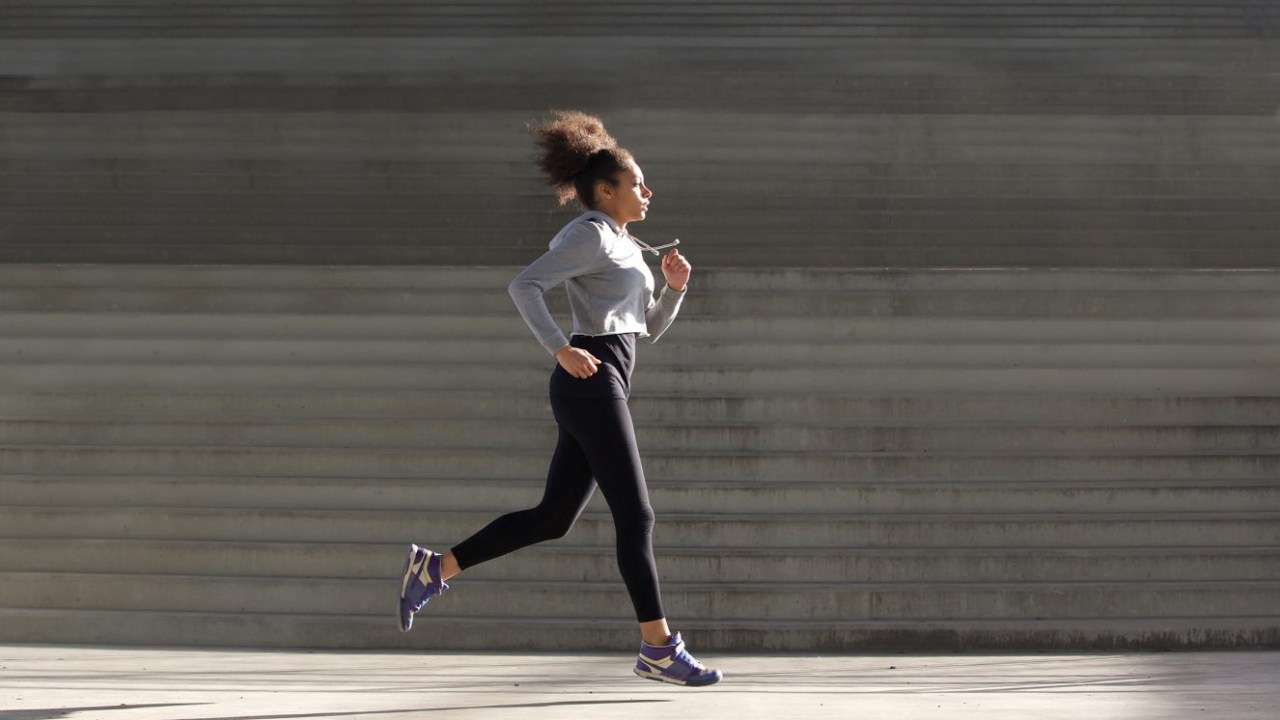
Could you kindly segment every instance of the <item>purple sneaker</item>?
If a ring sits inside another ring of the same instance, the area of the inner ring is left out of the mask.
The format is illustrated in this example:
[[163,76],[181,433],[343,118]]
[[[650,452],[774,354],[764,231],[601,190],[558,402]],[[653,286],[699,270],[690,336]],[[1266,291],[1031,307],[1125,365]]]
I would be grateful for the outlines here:
[[399,625],[401,633],[411,630],[414,614],[427,604],[432,597],[441,593],[450,587],[441,580],[441,569],[442,555],[411,544],[404,569],[399,602]]
[[634,671],[640,677],[653,680],[688,686],[704,686],[716,683],[723,679],[720,670],[708,669],[687,651],[681,635],[677,632],[669,639],[669,644],[661,646],[654,646],[643,642]]

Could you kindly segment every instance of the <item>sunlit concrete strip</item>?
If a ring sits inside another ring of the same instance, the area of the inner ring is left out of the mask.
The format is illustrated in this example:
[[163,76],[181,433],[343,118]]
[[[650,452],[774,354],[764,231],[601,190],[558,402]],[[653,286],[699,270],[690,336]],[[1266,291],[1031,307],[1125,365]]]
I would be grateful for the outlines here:
[[149,649],[52,646],[1,646],[0,651],[0,717],[4,720],[91,719],[98,720],[288,720],[318,718],[561,718],[565,720],[662,716],[702,718],[833,718],[1102,718],[1117,720],[1229,717],[1238,720],[1272,718],[1280,693],[1280,652],[1051,655],[995,655],[733,656],[710,658],[727,674],[723,684],[696,691],[644,681],[632,676],[628,654],[455,654]]

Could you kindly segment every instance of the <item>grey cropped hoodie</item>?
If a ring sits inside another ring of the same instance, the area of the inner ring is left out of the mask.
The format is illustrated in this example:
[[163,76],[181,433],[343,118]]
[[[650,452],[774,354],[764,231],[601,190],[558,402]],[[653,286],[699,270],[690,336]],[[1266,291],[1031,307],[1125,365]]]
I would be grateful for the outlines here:
[[569,343],[547,307],[544,294],[562,283],[566,286],[573,320],[573,334],[589,336],[634,333],[655,343],[674,320],[687,290],[676,292],[666,285],[656,300],[653,296],[655,286],[654,277],[645,262],[640,243],[607,214],[589,210],[564,226],[550,242],[549,250],[523,270],[510,284],[508,290],[521,315],[541,345],[553,355]]

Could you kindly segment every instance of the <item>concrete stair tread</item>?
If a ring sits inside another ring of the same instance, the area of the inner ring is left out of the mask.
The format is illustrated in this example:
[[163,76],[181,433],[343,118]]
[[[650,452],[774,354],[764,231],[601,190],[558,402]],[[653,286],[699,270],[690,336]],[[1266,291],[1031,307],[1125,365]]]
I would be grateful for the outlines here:
[[[1280,519],[1280,511],[1231,512],[1187,510],[1178,512],[1099,511],[1071,513],[1045,512],[937,513],[789,513],[781,516],[771,512],[749,513],[720,513],[667,511],[662,514],[666,522],[718,523],[722,524],[767,522],[781,517],[789,521],[834,521],[842,519],[850,522],[867,519],[883,522],[919,522],[946,518],[950,523],[988,522],[997,517],[1001,523],[1074,520],[1122,522],[1127,519],[1152,521],[1185,519],[1258,520]],[[176,515],[233,516],[238,515],[299,517],[308,515],[316,518],[372,515],[422,517],[425,513],[420,510],[360,510],[245,508],[120,506],[105,508],[98,506],[62,506],[0,505],[0,512],[102,513],[106,510],[117,512],[133,511],[144,512],[161,510]],[[491,520],[492,511],[449,510],[443,513],[452,516]],[[609,513],[587,511],[582,514],[582,519],[611,520]]]
[[[242,263],[306,264],[314,262],[318,253],[336,263],[378,265],[416,265],[439,262],[484,264],[526,262],[531,254],[526,247],[506,244],[512,233],[425,249],[413,243],[423,230],[419,227],[378,231],[352,227],[326,243],[322,236],[326,229],[260,229],[256,241],[226,243],[227,228],[212,228],[208,232],[222,241],[199,241],[185,227],[152,232],[160,237],[128,243],[104,240],[101,235],[117,236],[119,230],[95,226],[67,229],[52,237],[49,228],[29,240],[0,245],[0,262],[62,262],[73,259],[107,263],[152,261],[159,253],[182,257],[183,262],[232,265]],[[1088,266],[1100,264],[1098,248],[1062,245],[1065,229],[1035,233],[991,230],[968,246],[939,246],[938,239],[956,235],[954,226],[881,232],[855,245],[836,228],[812,232],[805,246],[784,256],[781,264],[875,267],[1001,265],[1024,267]],[[1164,248],[1170,235],[1187,238],[1223,230],[1215,227],[1140,230],[1100,229],[1088,235],[1107,239],[1105,264],[1109,267],[1143,267],[1159,264],[1192,268],[1280,267],[1280,253],[1262,227],[1231,228],[1210,247]],[[707,248],[699,254],[700,268],[779,264],[777,248],[763,240],[753,244],[739,243],[731,248]],[[753,226],[751,230],[762,233],[778,230]],[[386,240],[386,234],[402,234],[399,240]],[[1130,221],[1137,224],[1143,217],[1136,214]],[[1214,316],[1202,309],[1194,315]],[[720,226],[706,230],[727,231]],[[365,237],[351,237],[363,230]]]
[[[1199,269],[1129,268],[1050,269],[1030,268],[834,268],[817,266],[779,269],[741,268],[698,271],[697,294],[726,290],[795,292],[803,294],[865,290],[902,293],[949,291],[964,293],[1023,291],[1040,294],[1056,292],[1081,293],[1109,290],[1128,295],[1151,292],[1173,295],[1193,291],[1218,291],[1239,295],[1255,291],[1273,293],[1280,287],[1280,268]],[[116,288],[221,289],[231,292],[244,287],[302,291],[318,289],[433,292],[474,291],[477,285],[491,286],[498,295],[523,267],[428,266],[400,267],[234,265],[182,266],[181,281],[175,280],[172,266],[133,264],[68,264],[58,265],[13,263],[0,268],[7,289],[58,287]]]
[[[636,380],[642,390],[649,387],[666,391],[699,385],[714,393],[717,386],[772,387],[779,395],[790,389],[808,393],[843,380],[847,387],[856,383],[882,387],[893,394],[924,392],[926,387],[1008,387],[1022,392],[1053,383],[1079,387],[1082,393],[1118,392],[1145,380],[1136,390],[1154,394],[1155,388],[1166,387],[1180,394],[1209,391],[1216,376],[1225,378],[1218,386],[1227,388],[1280,382],[1280,367],[1264,358],[1204,356],[1186,363],[1174,361],[1147,367],[1138,362],[1093,364],[1083,359],[1033,362],[1015,368],[1003,367],[994,359],[971,364],[947,362],[944,346],[934,356],[892,367],[874,363],[863,365],[829,362],[801,368],[785,364],[724,364],[712,358],[695,363],[650,364]],[[151,376],[150,389],[161,388],[244,390],[251,381],[264,388],[301,387],[306,383],[333,383],[346,379],[345,389],[400,386],[423,391],[438,387],[493,387],[500,383],[513,387],[544,384],[553,367],[525,362],[490,363],[374,362],[267,362],[236,358],[225,362],[173,363],[164,361],[112,360],[96,362],[65,360],[0,360],[0,369],[9,381],[0,387],[36,386],[54,390],[128,386],[148,387],[142,376]],[[39,378],[76,377],[83,385],[61,382],[36,384]]]
[[[788,396],[793,393],[812,394],[839,384],[845,393],[864,392],[870,398],[934,392],[944,395],[961,387],[966,395],[978,392],[1026,394],[1050,386],[1087,395],[1217,395],[1252,394],[1280,383],[1280,371],[1273,367],[1122,368],[873,368],[850,374],[840,367],[756,369],[709,367],[695,369],[653,368],[643,376],[643,388],[659,392],[698,391],[728,397]],[[282,364],[242,364],[169,366],[164,364],[10,363],[0,375],[0,389],[88,390],[101,388],[198,391],[237,391],[299,389],[323,385],[336,390],[511,389],[521,391],[545,384],[549,367],[507,367],[380,365],[309,366],[302,373],[298,366]]]
[[[462,649],[578,650],[629,651],[635,645],[635,626],[632,620],[595,618],[541,619],[500,617],[430,618],[431,632],[396,633],[387,615],[355,616],[344,614],[161,612],[17,609],[0,609],[0,642],[31,642],[33,638],[59,638],[63,642],[137,645],[140,626],[154,630],[147,644],[263,647],[388,648],[446,651]],[[1277,633],[1272,616],[1185,616],[1108,619],[1045,618],[1036,620],[894,621],[697,620],[676,623],[700,654],[731,648],[741,651],[837,652],[854,646],[865,652],[953,649],[1041,649],[1045,647],[1086,650],[1165,649],[1192,646],[1181,638],[1197,636],[1196,646],[1229,648],[1275,642]]]
[[[362,346],[357,353],[348,349],[352,338],[261,338],[241,336],[232,338],[154,338],[86,337],[76,338],[16,337],[0,339],[0,354],[20,358],[59,360],[75,345],[105,362],[189,361],[201,357],[200,362],[213,363],[219,355],[232,362],[241,358],[270,358],[284,348],[293,351],[284,356],[300,364],[308,363],[308,351],[333,359],[325,362],[376,362],[380,364],[459,362],[448,354],[434,357],[422,351],[429,341],[421,339],[389,339],[359,338]],[[1034,341],[992,338],[978,342],[966,342],[832,337],[825,339],[788,341],[788,347],[809,355],[806,365],[819,368],[835,360],[842,366],[856,367],[865,363],[858,360],[877,351],[901,350],[914,353],[945,350],[957,363],[965,353],[979,359],[998,352],[1014,362],[1025,362],[1018,352],[1056,354],[1068,358],[1074,352],[1141,351],[1152,361],[1151,367],[1161,367],[1160,351],[1194,354],[1208,350],[1201,341],[1125,340]],[[665,365],[678,357],[680,365],[698,365],[688,361],[703,353],[724,353],[735,357],[715,357],[713,363],[773,365],[769,352],[776,350],[776,343],[703,340],[683,340],[679,353],[667,348],[645,359],[645,367]],[[490,349],[491,355],[475,360],[474,365],[524,365],[530,360],[551,362],[523,338],[454,340],[448,349],[460,355]],[[1269,361],[1276,338],[1260,337],[1216,344],[1212,349],[1224,354],[1252,352],[1252,358]],[[408,350],[419,351],[420,360],[399,359]],[[502,357],[524,351],[525,358]],[[870,361],[877,366],[883,361],[871,356]]]
[[[1218,476],[1224,483],[1276,478],[1280,454],[1274,451],[1252,453],[1243,448],[1233,451],[1163,453],[1143,451],[1103,452],[1036,452],[1007,455],[996,453],[890,453],[714,452],[678,451],[648,453],[644,463],[647,476],[658,478],[698,478],[706,480],[773,480],[783,484],[794,477],[833,480],[851,477],[877,477],[886,482],[955,479],[1077,479],[1091,474],[1098,478],[1195,480]],[[158,447],[0,446],[0,467],[12,474],[76,475],[88,473],[170,476],[181,474],[256,477],[282,476],[398,478],[527,478],[545,473],[551,446],[489,453],[480,450],[372,450],[358,447],[319,449],[282,447],[264,448],[183,449]]]
[[[179,438],[161,445],[157,440],[136,447],[238,447],[242,446],[334,448],[335,444],[324,440],[328,432],[349,432],[340,447],[459,450],[472,447],[434,438],[468,431],[553,433],[556,427],[545,397],[529,397],[537,416],[515,416],[490,409],[491,415],[443,418],[428,408],[409,418],[298,414],[264,416],[257,413],[223,413],[220,417],[134,412],[126,414],[90,410],[71,418],[58,413],[38,414],[0,410],[0,437],[44,437],[42,445],[61,445],[64,437],[70,446],[91,447],[99,445],[120,446],[120,441],[138,431],[162,435],[204,432],[205,444]],[[717,434],[751,436],[757,441],[807,432],[814,436],[796,444],[796,451],[824,450],[823,438],[895,444],[987,432],[1006,441],[1043,436],[1041,452],[1061,452],[1065,445],[1079,451],[1140,447],[1131,442],[1117,440],[1161,435],[1180,438],[1186,446],[1195,447],[1188,436],[1211,436],[1224,450],[1251,439],[1256,442],[1280,430],[1274,418],[1256,422],[1238,418],[1234,422],[1170,420],[1163,424],[1150,422],[1155,418],[1111,425],[1083,422],[1069,417],[1026,419],[984,419],[963,424],[939,419],[873,421],[861,418],[805,417],[776,419],[765,428],[757,418],[707,420],[679,415],[641,414],[632,406],[634,427],[641,436],[687,431],[704,443]],[[357,431],[373,433],[388,429],[403,431],[392,437],[406,438],[406,432],[421,439],[413,445],[402,440],[372,441],[358,439]],[[295,430],[300,441],[286,445],[259,434]],[[649,450],[665,451],[650,438],[641,441]],[[713,440],[708,446],[710,452],[724,452]],[[772,452],[785,449],[757,445],[759,450]],[[644,399],[655,404],[659,399],[650,396]],[[1083,439],[1092,439],[1098,446],[1092,447]],[[7,393],[0,396],[9,401],[13,396]]]
[[[136,411],[127,414],[88,410],[72,418],[60,413],[15,412],[0,407],[0,422],[71,427],[153,427],[186,426],[214,428],[227,427],[348,427],[353,426],[384,427],[404,427],[407,419],[382,416],[364,418],[334,414],[329,416],[308,414],[267,416],[249,412],[238,415],[227,413],[218,417],[176,413],[152,416]],[[981,423],[984,430],[1026,431],[1080,429],[1102,433],[1175,429],[1201,431],[1231,428],[1266,430],[1280,428],[1276,418],[1268,422],[1225,422],[1189,422],[1181,420],[1160,424],[1154,418],[1108,425],[1075,421],[1067,417],[1023,421],[1004,419],[1008,426]],[[524,398],[503,397],[509,401],[527,400],[546,411],[545,416],[533,417],[496,414],[491,417],[434,417],[429,407],[422,407],[421,414],[407,421],[428,428],[450,424],[467,428],[554,427],[547,396],[532,393]],[[975,424],[929,418],[911,424],[898,424],[861,418],[806,417],[777,422],[774,427],[841,430],[970,430]],[[724,418],[708,421],[674,414],[670,417],[637,416],[637,408],[631,407],[635,429],[693,428],[711,431],[761,428],[761,420],[753,418]],[[639,401],[654,404],[665,399],[678,400],[689,399],[681,396],[659,397],[647,394],[642,398],[632,398],[631,403]],[[15,397],[15,393],[4,393],[1,397],[8,401]],[[51,392],[41,399],[56,399]],[[432,397],[423,403],[437,401]],[[129,395],[120,399],[136,399]],[[1275,403],[1280,408],[1280,396]]]
[[[1035,394],[991,396],[960,394],[907,396],[876,398],[836,393],[763,397],[718,397],[713,400],[685,395],[646,392],[631,399],[632,413],[638,423],[684,426],[784,423],[789,426],[882,428],[951,426],[959,421],[985,427],[1093,427],[1115,423],[1147,427],[1184,426],[1225,427],[1274,424],[1280,417],[1280,395],[1150,397],[1118,395],[1109,397]],[[546,422],[551,415],[545,391],[529,387],[522,391],[313,391],[245,393],[219,392],[114,392],[107,390],[65,392],[18,389],[4,392],[0,417],[21,417],[44,421],[70,418],[172,418],[179,423],[197,417],[206,420],[227,417],[258,420],[363,421],[518,419]]]
[[[664,545],[659,542],[656,546],[666,555],[721,557],[731,556],[738,557],[829,557],[856,554],[888,557],[935,556],[942,553],[960,556],[1018,556],[1073,555],[1091,557],[1113,553],[1126,554],[1209,553],[1269,555],[1280,552],[1280,545],[1128,546],[1067,546],[1030,548],[1015,546],[953,546],[890,548],[875,546],[815,547],[719,547]],[[400,552],[408,543],[251,540],[238,541],[208,540],[95,539],[90,538],[46,539],[0,538],[0,547],[35,547],[56,544],[71,548],[89,545],[136,547],[211,549],[233,552],[254,549],[305,549],[318,551],[356,548]],[[520,550],[521,554],[557,556],[601,555],[612,557],[617,553],[612,545],[567,546],[552,544],[541,544]]]
[[[201,618],[211,618],[262,615],[273,618],[291,615],[312,618],[330,618],[335,621],[352,623],[371,622],[379,626],[395,625],[390,614],[353,615],[349,613],[311,613],[271,612],[255,613],[204,611],[160,611],[100,609],[66,610],[35,608],[0,608],[0,617],[33,617],[46,613],[56,616],[70,612],[85,613],[104,619],[132,615],[155,616],[170,615],[195,621]],[[1154,616],[1139,616],[1121,619],[1041,618],[1036,619],[964,620],[964,625],[975,624],[979,627],[1036,627],[1046,621],[1093,626],[1099,620],[1106,626],[1137,629],[1146,624],[1174,626],[1186,622],[1213,621],[1219,618],[1241,622],[1256,622],[1270,627],[1274,627],[1274,615],[1216,616],[1181,615],[1172,617]],[[534,618],[502,616],[473,616],[464,618],[442,617],[431,622],[457,627],[481,623],[512,627],[534,624],[569,629],[586,625],[609,625],[635,633],[635,621],[613,617]],[[707,630],[743,628],[759,631],[794,628],[834,629],[849,628],[884,628],[882,621],[819,620],[813,621],[788,619],[772,620],[725,620],[699,619],[695,625],[688,622],[679,623],[680,627],[694,627]],[[945,617],[936,619],[908,621],[907,626],[913,628],[936,623],[942,625],[949,621]]]
[[[0,366],[42,363],[54,366],[79,364],[86,355],[94,357],[98,366],[194,365],[208,368],[255,366],[293,367],[302,372],[315,368],[431,369],[462,374],[468,365],[474,371],[524,370],[541,366],[549,372],[552,366],[539,346],[520,340],[467,340],[440,346],[417,340],[364,340],[354,345],[349,339],[299,340],[232,338],[216,339],[37,339],[17,337],[0,341]],[[1209,344],[1198,342],[1119,342],[1035,343],[993,340],[985,343],[903,342],[862,341],[854,343],[793,341],[786,350],[806,358],[805,367],[813,372],[846,369],[853,371],[891,367],[930,370],[988,370],[1010,365],[1026,370],[1063,369],[1123,370],[1140,366],[1154,370],[1246,369],[1280,367],[1280,343],[1262,338],[1247,342]],[[737,344],[694,341],[644,357],[643,373],[731,369],[764,372],[794,369],[794,360],[774,344]]]
[[[1228,512],[1194,511],[1168,512],[936,513],[662,513],[661,522],[662,541],[675,545],[801,547],[934,547],[948,543],[970,547],[1024,545],[1028,547],[1150,545],[1273,545],[1280,542],[1280,512],[1239,511]],[[0,538],[101,538],[393,542],[411,538],[449,542],[469,535],[495,518],[493,512],[354,511],[344,510],[161,507],[0,506]],[[561,544],[599,546],[616,535],[612,517],[606,512],[585,512]]]
[[[947,588],[1006,591],[1054,591],[1067,588],[1162,589],[1173,591],[1190,589],[1245,588],[1280,590],[1280,579],[1266,580],[1245,579],[1235,580],[1151,580],[1139,579],[1119,581],[1080,580],[1066,581],[838,581],[777,583],[761,581],[703,581],[663,579],[663,590],[714,593],[747,592],[785,594],[811,592],[899,590]],[[59,572],[55,571],[0,571],[0,576],[16,583],[31,582],[44,578],[69,578],[76,582],[93,583],[95,579],[148,580],[177,584],[187,582],[222,583],[243,583],[255,585],[299,585],[314,581],[341,582],[372,586],[396,585],[393,574],[385,578],[351,577],[216,575],[174,573]],[[489,593],[522,591],[531,592],[549,589],[569,591],[617,591],[621,585],[618,579],[598,581],[458,578],[458,585]]]
[[[870,515],[891,515],[903,512],[932,513],[1016,513],[1048,508],[1066,516],[1105,507],[1110,512],[1178,512],[1190,507],[1200,512],[1280,511],[1280,484],[1273,480],[1238,481],[1225,488],[1221,479],[1167,482],[1156,480],[1072,480],[990,481],[980,480],[881,482],[858,480],[847,483],[802,480],[768,481],[708,481],[673,478],[649,481],[650,501],[661,517],[669,510],[701,510],[714,508],[719,512],[748,512],[765,505],[778,515],[855,512]],[[46,508],[70,506],[231,509],[409,511],[438,515],[457,511],[502,513],[535,505],[544,491],[542,479],[488,480],[434,479],[313,481],[307,478],[73,478],[0,477],[0,491],[12,505]],[[602,513],[606,506],[602,495],[596,495],[588,506]]]
[[[1212,603],[1222,616],[1256,616],[1268,613],[1274,586],[1205,586],[1192,587],[1060,587],[1016,589],[957,587],[893,588],[831,588],[772,593],[728,586],[721,592],[692,588],[666,588],[672,614],[683,622],[706,620],[752,620],[763,614],[778,620],[887,620],[912,621],[1000,619],[985,612],[972,612],[969,607],[1005,606],[1006,619],[1086,618],[1109,619],[1144,615],[1139,608],[1170,591],[1178,592],[1168,605],[1172,615],[1196,615],[1199,603]],[[271,583],[185,578],[151,579],[147,578],[42,577],[53,596],[29,595],[21,585],[0,589],[9,607],[46,608],[101,608],[152,611],[219,611],[219,600],[246,612],[291,612],[302,615],[340,611],[348,615],[394,617],[395,590],[387,591],[387,581],[348,582],[308,579]],[[595,586],[512,586],[523,602],[516,604],[490,587],[458,586],[427,614],[431,619],[495,616],[536,619],[543,616],[527,610],[536,604],[560,606],[564,617],[635,618],[620,582]],[[329,597],[308,596],[307,585]],[[1127,607],[1123,614],[1116,613],[1115,606]],[[806,608],[802,613],[790,612],[793,607]]]
[[[647,420],[641,416],[635,423],[639,446],[658,455],[693,451],[712,458],[733,452],[776,453],[805,452],[810,458],[849,452],[966,454],[1005,453],[1011,458],[1036,453],[1112,456],[1116,453],[1164,453],[1175,447],[1181,453],[1237,454],[1280,443],[1280,426],[1268,424],[1150,426],[1132,425],[1059,426],[1027,422],[1018,427],[994,427],[978,421],[965,426],[949,425],[880,427],[816,425],[779,420],[768,424]],[[493,448],[493,438],[501,437],[507,453],[549,452],[555,443],[556,426],[550,417],[475,419],[322,420],[271,418],[222,419],[215,421],[180,418],[77,418],[72,420],[0,417],[0,446],[169,448],[175,451],[269,447],[332,449],[450,453]]]
[[[1196,582],[999,583],[663,583],[666,603],[682,619],[754,619],[763,615],[779,619],[949,619],[1142,616],[1142,607],[1161,597],[1170,612],[1191,613],[1209,603],[1222,615],[1258,615],[1270,610],[1280,581]],[[381,612],[395,596],[396,578],[355,579],[300,577],[205,577],[201,576],[14,573],[0,592],[0,601],[8,607],[101,607],[148,610],[216,610],[228,604],[250,611],[328,612],[331,608],[355,615]],[[501,580],[457,583],[430,615],[455,617],[509,613],[512,617],[581,616],[629,617],[632,613],[621,582],[541,582]]]
[[[9,287],[0,292],[0,301],[8,312],[36,312],[98,316],[117,313],[124,317],[195,317],[215,314],[292,318],[385,315],[427,316],[512,317],[516,310],[506,291],[515,272],[485,289],[445,288],[372,289],[317,286],[311,289],[248,290],[238,294],[233,288],[165,287],[151,289],[100,287]],[[1272,276],[1242,277],[1239,288],[1194,287],[1154,290],[1037,288],[1025,287],[979,289],[962,287],[915,290],[908,287],[857,288],[791,289],[763,278],[760,287],[711,287],[691,283],[687,311],[692,316],[707,316],[703,308],[747,304],[764,316],[805,318],[805,308],[831,308],[828,314],[886,307],[890,299],[904,316],[927,309],[950,316],[964,315],[965,303],[987,315],[1016,318],[1022,316],[1069,316],[1063,309],[1094,309],[1094,315],[1111,309],[1122,318],[1125,308],[1152,308],[1155,301],[1167,302],[1172,313],[1161,317],[1177,319],[1183,311],[1193,309],[1191,298],[1215,304],[1225,311],[1224,301],[1246,299],[1275,304],[1279,279]],[[553,288],[546,297],[551,308],[568,308],[562,292]],[[1021,300],[1023,305],[998,308],[991,302],[1002,298]],[[757,301],[761,292],[786,293],[769,304]],[[332,297],[316,298],[316,291],[333,293]],[[1037,278],[1049,285],[1052,278]],[[945,303],[961,303],[949,308]]]
[[[845,582],[854,577],[883,582],[931,583],[944,581],[1010,583],[1026,581],[1061,582],[1125,582],[1132,579],[1163,581],[1280,580],[1280,545],[1180,547],[959,547],[891,548],[864,546],[833,548],[803,548],[670,546],[658,543],[664,582],[706,582],[708,578],[729,582],[810,583]],[[383,578],[394,575],[406,546],[402,543],[337,543],[333,542],[57,539],[0,539],[0,572],[174,574],[225,577]],[[618,581],[614,548],[610,545],[569,547],[545,543],[525,549],[518,559],[505,559],[469,570],[465,580]]]
[[[273,475],[269,477],[252,477],[232,475],[196,475],[184,473],[180,476],[125,475],[115,474],[58,474],[2,473],[0,484],[85,483],[189,486],[199,484],[224,484],[234,486],[260,487],[277,483],[288,486],[347,487],[358,484],[379,488],[400,487],[426,491],[429,485],[468,484],[496,488],[525,487],[542,488],[546,478],[536,475],[520,478],[433,477],[428,481],[418,478],[403,478],[340,476]],[[1090,489],[1224,489],[1220,480],[1203,479],[1097,478],[1082,476],[1077,478],[1021,479],[976,479],[972,478],[901,480],[888,481],[876,478],[825,479],[794,478],[786,481],[786,488],[824,490],[836,488],[900,488],[910,490],[962,488],[1007,490],[1019,486],[1031,490],[1043,488]],[[711,480],[700,478],[661,477],[645,479],[648,485],[739,489],[778,488],[778,482],[770,479]],[[1258,478],[1233,482],[1228,489],[1280,488],[1280,478]]]
[[[1092,449],[1066,453],[1056,450],[1031,450],[997,453],[990,451],[969,452],[959,451],[841,451],[825,450],[819,453],[803,450],[769,450],[768,455],[773,458],[812,458],[817,457],[855,459],[869,458],[876,459],[928,458],[937,459],[993,459],[1026,458],[1046,459],[1090,457],[1103,458],[1230,458],[1243,456],[1264,457],[1280,457],[1280,447],[1242,449],[1237,452],[1225,452],[1219,449],[1197,451],[1175,448],[1164,451],[1146,448],[1129,450]],[[204,446],[58,444],[54,445],[33,444],[15,445],[0,444],[0,451],[60,452],[95,451],[119,453],[180,452],[219,454],[243,454],[282,455],[294,452],[305,452],[312,455],[345,456],[355,453],[374,455],[419,454],[437,456],[492,456],[492,450],[462,447],[451,448],[381,447],[336,448],[331,446],[314,447],[281,445],[229,446],[222,445]],[[659,449],[645,452],[647,458],[725,458],[758,457],[759,453],[747,451],[722,451],[708,452],[696,450]],[[531,450],[515,453],[545,460],[552,448],[544,450]]]
[[[907,307],[888,301],[867,307],[810,307],[803,316],[773,311],[757,313],[749,302],[733,310],[753,317],[716,318],[717,305],[729,305],[725,297],[709,302],[690,302],[682,311],[668,338],[644,353],[661,356],[676,340],[719,348],[757,334],[779,341],[796,341],[819,347],[841,340],[888,345],[989,343],[1034,346],[1058,342],[1067,347],[1083,345],[1194,345],[1212,343],[1247,345],[1275,340],[1274,309],[1266,303],[1204,302],[1204,297],[1188,303],[1187,317],[1156,319],[1142,308],[1084,319],[1066,316],[1067,309],[1058,305],[1061,315],[999,317],[976,309],[968,313]],[[90,342],[138,343],[181,339],[255,341],[292,339],[315,344],[365,339],[403,343],[438,341],[440,334],[448,334],[458,343],[494,342],[497,347],[536,347],[523,324],[514,315],[410,314],[334,312],[330,314],[232,313],[183,313],[80,312],[23,310],[0,313],[0,328],[10,337],[53,342],[82,338]]]
[[[355,211],[396,213],[439,212],[452,208],[469,211],[504,207],[517,208],[545,205],[546,193],[525,183],[509,183],[501,197],[476,198],[465,190],[426,188],[385,187],[385,178],[366,177],[367,186],[342,189],[277,189],[236,186],[233,180],[224,187],[200,189],[164,187],[114,188],[48,188],[14,187],[7,197],[12,204],[44,210],[74,207],[106,212],[118,205],[151,210],[174,210],[198,213],[212,207],[243,211],[279,209],[322,213],[333,211],[333,202],[349,201]],[[903,193],[863,191],[838,183],[806,184],[815,198],[848,200],[850,207],[897,209],[957,208],[963,206],[990,211],[1012,203],[1029,208],[1056,209],[1069,205],[1064,199],[1047,194],[1011,193],[1001,196],[961,188],[945,197],[924,197]],[[1106,193],[1097,188],[1070,201],[1072,206],[1084,211],[1140,207],[1162,212],[1219,208],[1244,212],[1271,211],[1264,197],[1205,195],[1188,191],[1177,193]],[[744,190],[760,188],[745,184],[720,189],[708,188],[702,194],[727,212],[778,207],[803,195],[799,188],[783,186],[766,198],[742,195]],[[679,189],[681,184],[664,182],[664,188]]]

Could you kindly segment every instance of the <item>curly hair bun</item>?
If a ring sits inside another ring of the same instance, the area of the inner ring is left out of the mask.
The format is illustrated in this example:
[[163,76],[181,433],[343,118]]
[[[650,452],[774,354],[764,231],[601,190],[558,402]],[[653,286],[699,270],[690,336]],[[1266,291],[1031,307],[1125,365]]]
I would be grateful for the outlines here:
[[537,163],[547,176],[549,184],[556,189],[561,205],[577,196],[589,205],[590,199],[581,197],[575,185],[596,154],[603,150],[619,150],[617,142],[606,130],[602,121],[597,117],[578,111],[554,111],[551,120],[530,127],[535,142],[542,151]]

